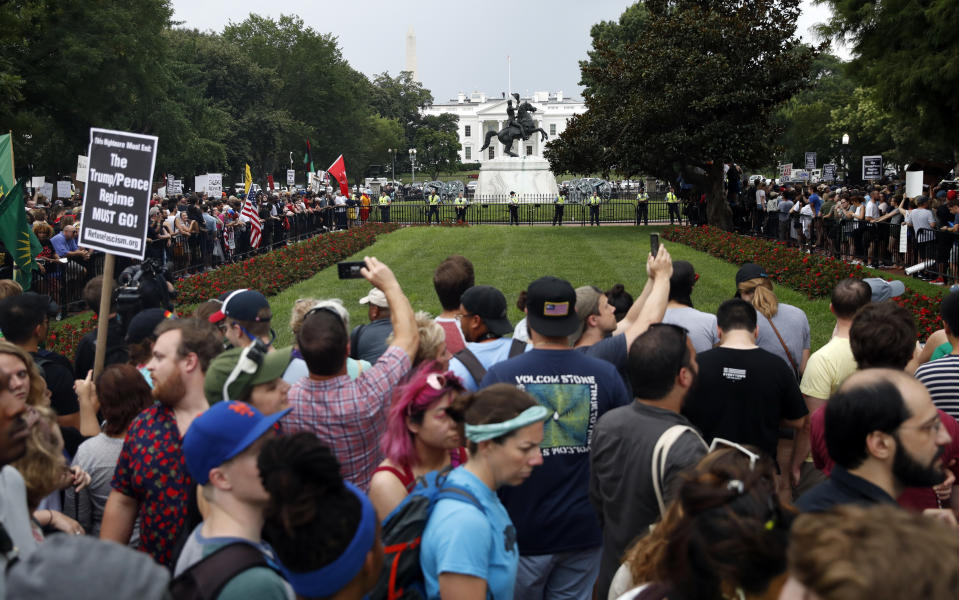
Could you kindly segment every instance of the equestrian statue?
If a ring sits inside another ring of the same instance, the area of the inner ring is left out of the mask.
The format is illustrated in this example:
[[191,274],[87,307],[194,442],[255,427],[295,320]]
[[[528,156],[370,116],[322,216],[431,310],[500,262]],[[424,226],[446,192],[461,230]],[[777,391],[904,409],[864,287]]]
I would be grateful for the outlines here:
[[536,127],[531,114],[537,110],[527,101],[520,103],[519,93],[512,94],[518,105],[514,110],[513,100],[507,100],[507,109],[508,121],[507,126],[497,132],[489,130],[486,134],[485,143],[480,151],[487,150],[494,135],[503,144],[505,154],[512,157],[518,157],[518,155],[512,152],[512,144],[516,139],[528,140],[531,135],[537,132],[541,133],[541,142],[548,139],[547,133],[541,128]]

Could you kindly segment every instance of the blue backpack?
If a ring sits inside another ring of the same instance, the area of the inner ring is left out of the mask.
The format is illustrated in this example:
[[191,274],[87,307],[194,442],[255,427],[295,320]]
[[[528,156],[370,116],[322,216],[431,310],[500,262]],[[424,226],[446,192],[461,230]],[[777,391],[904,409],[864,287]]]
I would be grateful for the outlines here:
[[425,582],[420,563],[420,547],[423,533],[436,502],[441,499],[448,498],[471,504],[485,513],[484,508],[474,495],[465,488],[445,482],[453,467],[448,467],[440,471],[433,471],[418,479],[412,491],[383,521],[381,531],[384,553],[384,567],[377,584],[368,596],[372,600],[426,600]]

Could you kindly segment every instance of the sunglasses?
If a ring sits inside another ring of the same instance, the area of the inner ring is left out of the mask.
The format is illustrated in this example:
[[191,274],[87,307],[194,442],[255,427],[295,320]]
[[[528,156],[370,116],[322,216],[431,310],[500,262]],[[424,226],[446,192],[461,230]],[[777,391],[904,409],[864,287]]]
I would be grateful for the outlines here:
[[749,458],[750,471],[754,471],[756,463],[760,457],[759,455],[751,451],[742,445],[722,438],[714,438],[709,447],[709,454],[716,450],[721,446],[735,449]]

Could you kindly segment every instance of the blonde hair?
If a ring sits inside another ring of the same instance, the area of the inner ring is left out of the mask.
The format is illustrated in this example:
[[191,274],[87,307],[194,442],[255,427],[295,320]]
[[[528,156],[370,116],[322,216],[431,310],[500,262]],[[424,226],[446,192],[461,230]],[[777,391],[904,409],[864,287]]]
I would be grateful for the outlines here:
[[0,282],[0,299],[4,299],[10,297],[22,294],[23,290],[21,285],[14,280],[10,279],[2,279]]
[[48,389],[46,383],[33,359],[25,350],[6,340],[0,340],[0,353],[5,354],[10,354],[18,357],[25,366],[30,380],[30,388],[26,402],[29,406],[35,406],[46,407],[50,406],[50,400],[47,394]]
[[753,295],[751,302],[758,312],[762,314],[768,319],[774,318],[778,311],[778,300],[773,290],[773,284],[767,277],[757,277],[738,284],[738,289],[740,293],[752,293]]
[[295,340],[299,333],[306,315],[311,310],[315,308],[324,307],[331,309],[339,315],[344,324],[345,329],[349,332],[350,328],[349,317],[349,313],[345,308],[341,299],[337,298],[326,299],[308,298],[300,298],[295,301],[291,310],[291,316],[289,325]]
[[43,498],[60,489],[68,482],[67,476],[68,468],[63,452],[64,443],[59,430],[56,413],[49,407],[34,406],[28,410],[35,413],[37,418],[31,427],[31,431],[26,443],[26,454],[12,464],[24,479],[27,496],[27,503],[31,512],[35,510]]
[[[436,322],[430,314],[423,311],[418,311],[414,314],[419,338],[419,345],[411,366],[415,367],[425,362],[436,359],[440,350],[445,344],[445,332],[442,327]],[[393,340],[392,332],[387,338],[387,345],[391,344]]]

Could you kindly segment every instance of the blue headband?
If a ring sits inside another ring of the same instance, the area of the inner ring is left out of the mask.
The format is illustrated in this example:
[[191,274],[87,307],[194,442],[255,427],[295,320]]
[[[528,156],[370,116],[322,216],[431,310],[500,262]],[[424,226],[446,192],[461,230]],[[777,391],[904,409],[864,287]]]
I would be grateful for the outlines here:
[[545,420],[549,413],[547,407],[537,405],[527,409],[519,415],[505,422],[477,425],[465,424],[465,435],[469,441],[476,443],[497,438],[520,428]]
[[280,567],[284,577],[291,585],[298,595],[310,598],[319,598],[331,596],[343,588],[354,579],[364,565],[368,553],[375,543],[377,518],[372,504],[366,495],[351,483],[344,481],[344,485],[357,497],[361,504],[361,519],[353,538],[343,553],[334,561],[317,570],[305,572],[293,572],[281,563]]

